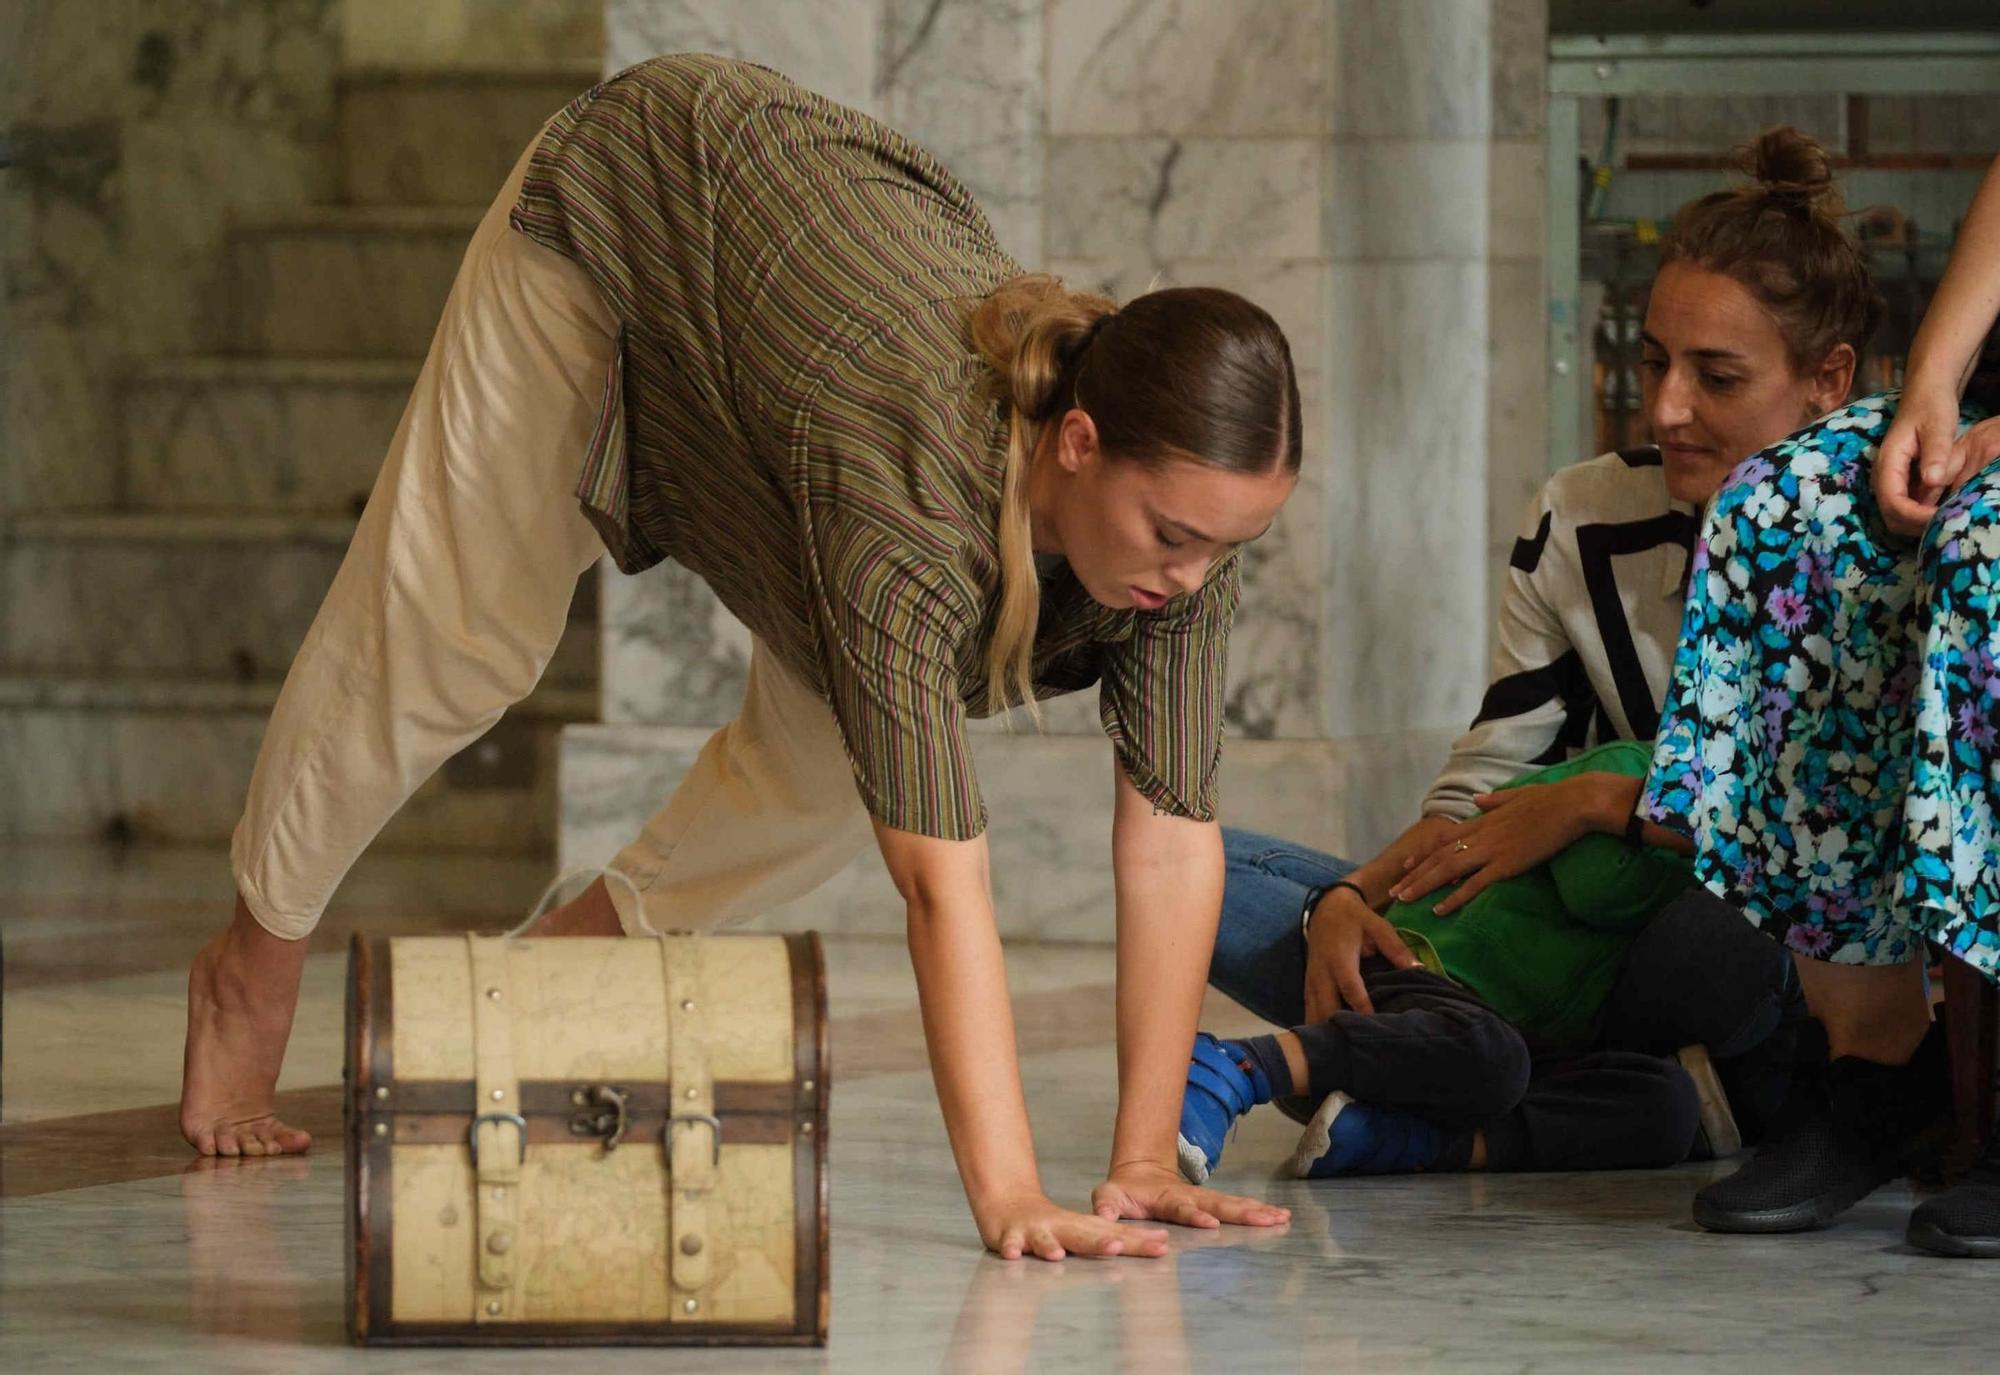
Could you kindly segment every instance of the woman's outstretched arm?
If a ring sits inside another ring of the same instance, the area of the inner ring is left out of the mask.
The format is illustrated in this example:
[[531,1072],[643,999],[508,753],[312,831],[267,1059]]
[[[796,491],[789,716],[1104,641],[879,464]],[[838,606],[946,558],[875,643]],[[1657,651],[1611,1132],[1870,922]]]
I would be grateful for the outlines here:
[[877,840],[892,878],[906,905],[908,940],[934,1079],[951,1146],[981,1238],[989,1248],[1009,1259],[1030,1255],[1057,1261],[1070,1252],[1093,1255],[1161,1255],[1166,1251],[1166,1234],[1060,1208],[1045,1197],[1039,1177],[1017,1059],[1015,1034],[991,895],[987,840],[947,841],[898,830],[876,823]]
[[1176,1141],[1181,1104],[1220,911],[1224,868],[1220,826],[1159,813],[1136,789],[1115,762],[1116,790],[1113,832],[1113,861],[1116,892],[1119,1101],[1109,1175],[1092,1196],[1100,1218],[1149,1218],[1202,1228],[1231,1223],[1272,1226],[1289,1220],[1289,1210],[1187,1184],[1178,1171]]
[[1946,270],[1911,347],[1898,414],[1882,444],[1872,478],[1879,505],[1891,527],[1908,534],[1922,530],[1936,512],[1936,505],[2000,452],[2000,420],[1984,422],[1958,437],[1959,403],[1984,339],[2000,312],[2000,158],[1987,173],[1964,220]]

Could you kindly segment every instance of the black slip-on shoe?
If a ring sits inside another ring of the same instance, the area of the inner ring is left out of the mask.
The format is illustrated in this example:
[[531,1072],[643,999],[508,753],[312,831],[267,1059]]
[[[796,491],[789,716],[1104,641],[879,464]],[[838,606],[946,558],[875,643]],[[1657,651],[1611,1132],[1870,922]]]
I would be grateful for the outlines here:
[[1938,1255],[1954,1257],[2000,1259],[2000,1129],[1990,1135],[1983,1152],[1962,1181],[1918,1206],[1911,1214],[1906,1234],[1909,1244]]
[[1800,1080],[1772,1138],[1739,1171],[1698,1191],[1693,1204],[1693,1219],[1706,1230],[1733,1233],[1786,1233],[1825,1227],[1942,1140],[1948,1123],[1941,1038],[1935,1027],[1907,1066],[1889,1066],[1850,1057],[1832,1061],[1821,1075]]

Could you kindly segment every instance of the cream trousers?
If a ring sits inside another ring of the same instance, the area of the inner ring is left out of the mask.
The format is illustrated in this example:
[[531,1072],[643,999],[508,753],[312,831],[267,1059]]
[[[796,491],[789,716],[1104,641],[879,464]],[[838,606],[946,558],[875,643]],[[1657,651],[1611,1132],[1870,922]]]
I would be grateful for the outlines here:
[[[259,923],[277,936],[307,936],[350,866],[417,787],[535,686],[563,633],[577,580],[606,552],[573,493],[617,346],[618,323],[579,266],[511,229],[507,220],[527,166],[525,152],[470,242],[428,355],[347,553],[290,669],[264,738],[230,854],[238,890]],[[740,717],[711,738],[677,791],[612,863],[643,893],[647,918],[658,928],[704,929],[750,916],[811,891],[867,843],[871,832],[829,707],[757,643]],[[608,886],[627,931],[636,929],[630,896],[616,883]]]

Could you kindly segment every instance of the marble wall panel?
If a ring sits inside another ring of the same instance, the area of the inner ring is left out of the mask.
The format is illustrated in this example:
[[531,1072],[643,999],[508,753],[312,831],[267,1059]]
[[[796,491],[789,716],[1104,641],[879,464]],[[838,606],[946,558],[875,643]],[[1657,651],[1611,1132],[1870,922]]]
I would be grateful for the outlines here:
[[1323,30],[1328,7],[1317,0],[1254,0],[1224,5],[1205,0],[1050,0],[1048,7],[1049,128],[1053,135],[1312,136],[1323,126]]
[[603,51],[605,4],[600,0],[374,0],[340,0],[341,61],[350,67],[524,68],[600,60]]
[[1487,290],[1488,406],[1487,410],[1488,492],[1488,543],[1495,548],[1510,549],[1526,507],[1551,474],[1548,428],[1547,364],[1543,275],[1539,260],[1506,260],[1489,263]]
[[1329,340],[1335,355],[1329,400],[1329,489],[1342,497],[1327,504],[1329,583],[1323,647],[1327,669],[1326,734],[1339,737],[1419,730],[1469,720],[1484,681],[1487,581],[1485,269],[1483,263],[1335,263],[1328,278]]
[[1540,139],[1495,139],[1486,145],[1486,180],[1489,216],[1485,248],[1490,260],[1539,262],[1545,252],[1546,216],[1544,149]]
[[1495,139],[1540,138],[1546,121],[1546,78],[1548,39],[1548,0],[1493,0],[1490,17],[1492,130]]
[[[1114,933],[1109,851],[1112,781],[1110,753],[1103,742],[1075,737],[982,737],[975,744],[976,766],[989,809],[994,893],[1001,932],[1009,938],[1109,941]],[[688,770],[706,737],[699,731],[633,726],[581,726],[564,732],[561,773],[563,820],[559,851],[563,869],[604,863],[626,844]],[[1226,822],[1284,835],[1339,853],[1347,839],[1341,829],[1343,776],[1336,747],[1326,743],[1236,742],[1225,750],[1220,790]],[[866,851],[820,890],[753,923],[757,927],[902,936],[905,916],[876,855]],[[1071,783],[1063,793],[1050,792],[1052,777]]]
[[1153,267],[1186,258],[1265,260],[1311,258],[1319,256],[1321,188],[1319,145],[1311,139],[1212,140],[1151,137],[1082,138],[1052,137],[1049,145],[1047,250],[1052,258],[1087,258],[1129,267]]
[[224,284],[212,339],[223,351],[312,356],[421,358],[428,353],[445,303],[482,210],[477,207],[381,208],[297,212],[267,224],[245,225],[230,231],[223,256]]
[[[315,521],[290,527],[276,521],[261,539],[223,541],[203,522],[166,539],[134,542],[126,535],[29,537],[15,530],[0,549],[0,662],[12,669],[198,675],[220,678],[280,676],[296,650],[338,567],[347,535],[342,528]],[[256,588],[258,596],[245,598],[243,588]],[[217,616],[217,607],[231,607],[229,616]]]
[[884,0],[883,54],[874,87],[881,117],[928,148],[969,187],[986,212],[1003,247],[1026,266],[1037,267],[1043,256],[1043,7],[1039,0]]
[[1324,176],[1326,255],[1334,261],[1473,260],[1488,253],[1489,224],[1481,211],[1487,202],[1490,146],[1486,139],[1382,139],[1332,141],[1328,146]]
[[669,561],[635,576],[622,575],[606,560],[600,564],[602,718],[606,721],[681,726],[718,726],[734,719],[743,697],[752,642],[750,633],[692,572]]
[[161,510],[281,509],[304,513],[352,510],[370,492],[418,371],[414,361],[255,363],[171,360],[134,371],[121,390],[122,497],[135,508]]
[[337,119],[342,200],[351,204],[488,206],[505,182],[514,164],[548,119],[596,81],[597,58],[587,66],[553,67],[545,72],[439,72],[423,68],[348,75],[341,82]]
[[1482,138],[1490,129],[1490,0],[1342,0],[1327,9],[1329,128],[1334,138]]
[[1449,755],[1450,745],[1471,718],[1469,712],[1465,721],[1454,726],[1350,738],[1339,742],[1340,795],[1344,804],[1344,838],[1351,856],[1361,860],[1378,854],[1420,816],[1421,803]]
[[229,214],[323,194],[332,184],[328,140],[336,34],[334,0],[269,0],[245,5],[187,5],[165,0],[108,0],[88,5],[45,0],[16,0],[7,23],[11,77],[0,86],[0,122],[8,126],[16,161],[3,175],[9,195],[0,198],[0,331],[9,341],[0,429],[0,503],[16,509],[104,505],[115,492],[112,388],[121,359],[189,348],[214,287],[215,247]]
[[735,0],[609,0],[605,12],[606,72],[616,72],[652,56],[676,52],[707,52],[761,63],[834,100],[879,117],[878,74],[886,0],[814,0],[810,5],[788,0],[740,3]]
[[[268,710],[225,711],[29,708],[0,708],[0,836],[100,836],[115,817],[145,843],[218,845],[227,841],[239,817]],[[527,786],[469,787],[455,784],[447,768],[426,780],[373,844],[381,850],[534,850],[553,844],[556,731],[545,723],[530,723],[516,741],[536,756]]]

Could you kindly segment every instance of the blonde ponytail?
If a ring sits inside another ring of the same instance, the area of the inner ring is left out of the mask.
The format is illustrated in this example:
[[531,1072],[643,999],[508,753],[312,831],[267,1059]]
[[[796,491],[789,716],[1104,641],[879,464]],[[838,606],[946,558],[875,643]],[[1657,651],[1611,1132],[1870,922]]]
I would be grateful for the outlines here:
[[995,396],[1009,406],[1011,423],[1003,477],[998,539],[1001,589],[999,608],[986,656],[989,704],[996,711],[1025,702],[1039,722],[1031,669],[1040,603],[1040,586],[1034,559],[1028,489],[1033,456],[1046,424],[1061,417],[1075,398],[1057,391],[1065,376],[1071,374],[1097,323],[1117,309],[1112,299],[1097,293],[1071,291],[1057,277],[1031,273],[1008,280],[983,300],[969,322],[972,343],[993,372]]

